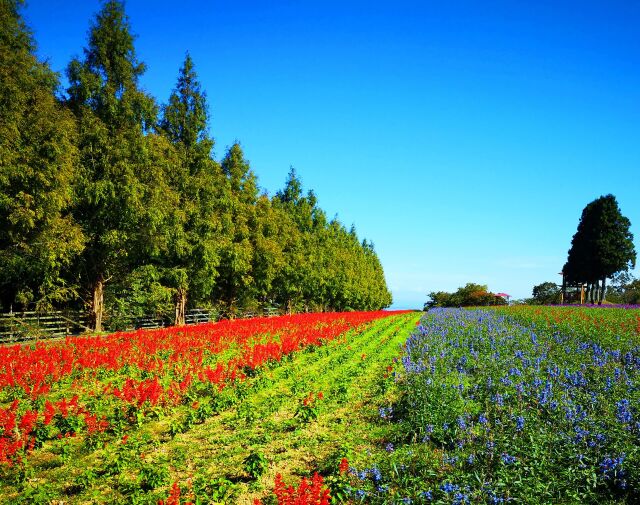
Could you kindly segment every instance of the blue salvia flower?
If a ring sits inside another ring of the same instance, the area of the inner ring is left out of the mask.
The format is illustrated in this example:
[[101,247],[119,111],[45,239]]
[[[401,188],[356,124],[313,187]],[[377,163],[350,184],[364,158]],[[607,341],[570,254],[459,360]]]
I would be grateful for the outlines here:
[[458,459],[458,457],[454,455],[454,456],[443,455],[443,464],[446,465],[454,465],[457,463]]
[[460,492],[458,492],[454,495],[452,504],[455,505],[459,505],[468,504],[469,502],[469,496]]
[[514,456],[510,455],[506,453],[503,453],[501,456],[501,460],[506,464],[512,464],[516,462],[517,460],[518,459]]
[[459,490],[459,486],[451,483],[447,482],[441,485],[441,490],[445,492],[446,493],[451,493],[456,491]]
[[615,476],[620,478],[624,477],[625,473],[623,469],[621,468],[626,456],[623,452],[619,457],[615,458],[607,457],[600,463],[600,469],[605,479],[609,479]]
[[617,419],[622,423],[628,424],[632,422],[633,417],[631,412],[629,409],[630,405],[628,399],[624,399],[617,402],[616,405],[617,410],[616,415]]

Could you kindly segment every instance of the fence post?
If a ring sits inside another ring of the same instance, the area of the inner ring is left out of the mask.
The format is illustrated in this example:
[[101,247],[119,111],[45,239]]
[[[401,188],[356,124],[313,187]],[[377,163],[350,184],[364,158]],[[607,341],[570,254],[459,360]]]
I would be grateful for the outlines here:
[[8,318],[9,323],[8,327],[9,333],[9,341],[12,342],[14,338],[13,329],[13,317],[12,302],[10,305],[9,316],[9,320]]

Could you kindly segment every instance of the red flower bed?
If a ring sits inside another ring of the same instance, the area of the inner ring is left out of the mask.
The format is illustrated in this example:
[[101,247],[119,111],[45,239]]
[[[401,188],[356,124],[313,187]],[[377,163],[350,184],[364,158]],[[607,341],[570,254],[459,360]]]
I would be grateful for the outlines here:
[[[276,475],[275,486],[273,491],[277,499],[278,505],[329,505],[331,499],[329,490],[323,485],[323,478],[319,474],[315,473],[310,482],[303,478],[297,489],[292,486],[286,487],[280,474]],[[254,505],[263,505],[260,499],[254,499]]]
[[[337,337],[350,329],[398,312],[379,311],[375,312],[323,313],[228,321],[191,326],[117,333],[105,336],[85,337],[69,337],[63,342],[38,343],[33,346],[13,346],[0,348],[0,394],[7,408],[0,408],[0,462],[10,462],[22,452],[27,453],[35,444],[34,432],[39,426],[50,427],[55,419],[79,418],[72,430],[63,432],[67,425],[60,419],[60,436],[73,436],[80,425],[90,435],[108,430],[108,420],[83,406],[87,399],[98,396],[122,403],[123,408],[143,409],[147,406],[169,406],[178,404],[196,383],[215,385],[219,391],[236,381],[245,379],[246,374],[269,361],[280,361],[282,357],[310,345],[320,345]],[[65,398],[72,390],[74,395],[69,401]]]

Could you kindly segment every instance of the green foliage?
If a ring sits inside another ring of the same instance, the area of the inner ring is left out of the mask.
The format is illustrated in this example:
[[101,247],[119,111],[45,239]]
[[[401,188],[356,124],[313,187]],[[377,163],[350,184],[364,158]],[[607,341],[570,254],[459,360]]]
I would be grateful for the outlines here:
[[68,85],[61,104],[55,97],[58,77],[36,57],[34,39],[19,15],[21,2],[10,0],[0,3],[0,210],[0,307],[36,304],[38,309],[62,308],[65,304],[88,309],[91,327],[97,331],[129,327],[135,317],[152,316],[184,325],[187,306],[214,308],[229,318],[246,313],[345,310],[373,310],[389,306],[392,300],[373,243],[359,239],[353,226],[349,231],[338,220],[328,221],[313,191],[303,192],[302,182],[292,168],[283,190],[272,198],[259,192],[257,178],[237,141],[227,151],[219,164],[213,157],[214,140],[208,133],[209,109],[191,57],[187,53],[174,88],[158,119],[156,100],[141,89],[139,81],[146,67],[137,57],[130,22],[121,0],[105,0],[91,25],[82,57],[73,59],[66,69]]
[[95,471],[89,468],[76,477],[75,482],[76,486],[83,490],[92,487],[98,478],[98,476]]
[[455,293],[439,292],[433,292],[428,295],[430,299],[425,305],[425,310],[434,307],[456,307],[475,306],[504,305],[507,303],[504,298],[488,291],[487,285],[481,285],[473,283],[467,283],[464,287],[460,287]]
[[107,313],[109,328],[119,330],[131,328],[136,318],[151,317],[172,321],[174,291],[163,283],[163,272],[153,265],[144,265],[133,270],[129,274],[118,279],[118,281],[109,285],[105,291],[105,302],[109,309]]
[[317,420],[320,414],[321,408],[321,400],[323,400],[323,395],[320,391],[319,393],[310,392],[304,399],[300,401],[295,414],[295,417],[300,419],[304,423]]
[[235,316],[239,308],[246,306],[253,281],[252,267],[253,259],[253,246],[251,240],[251,226],[254,219],[257,191],[256,178],[247,161],[239,144],[235,143],[227,152],[221,164],[222,170],[226,178],[227,207],[224,211],[222,224],[225,240],[222,247],[218,281],[216,289],[218,299],[220,299],[229,316]]
[[167,484],[169,477],[169,472],[166,464],[156,462],[152,463],[144,463],[140,471],[139,478],[140,487],[144,490],[150,490],[158,488]]
[[[205,159],[209,157],[213,144],[213,140],[209,138],[206,132],[209,120],[206,99],[206,95],[202,90],[195,71],[195,64],[188,53],[180,70],[177,85],[169,99],[169,103],[163,107],[163,118],[159,125],[171,142],[188,151],[199,151]],[[198,161],[192,158],[191,162]]]
[[272,201],[273,205],[283,216],[284,233],[281,241],[284,260],[283,268],[275,277],[273,282],[276,302],[288,311],[309,310],[370,310],[388,306],[391,302],[391,296],[386,285],[382,268],[372,243],[365,240],[360,243],[354,227],[349,231],[335,219],[328,222],[325,214],[317,205],[317,199],[312,190],[303,197],[302,184],[293,168],[291,169],[284,189],[276,194]]
[[67,106],[75,113],[78,125],[81,169],[77,187],[74,215],[88,239],[79,267],[85,278],[85,286],[90,294],[92,323],[97,332],[102,329],[103,295],[104,284],[113,278],[117,279],[131,271],[133,266],[141,262],[157,242],[157,236],[162,234],[162,223],[170,217],[172,196],[161,169],[150,154],[149,148],[155,139],[144,134],[155,121],[156,107],[153,99],[138,88],[138,79],[146,69],[136,58],[129,22],[121,2],[110,0],[105,3],[90,31],[84,61],[74,60],[69,64],[67,72],[69,82]]
[[262,453],[258,451],[253,451],[244,459],[243,464],[243,468],[246,473],[253,479],[257,479],[261,476],[267,471],[268,467],[268,461]]
[[560,303],[561,288],[556,284],[552,282],[545,282],[533,287],[531,303],[540,305],[551,304],[556,304]]
[[220,477],[207,479],[201,476],[200,476],[194,480],[194,491],[201,503],[210,503],[204,500],[209,500],[213,503],[232,503],[238,487],[232,482],[225,478]]
[[631,273],[622,271],[613,276],[612,282],[607,289],[607,301],[614,303],[636,305],[640,304],[640,279],[635,279]]
[[32,35],[20,17],[19,11],[22,2],[7,0],[0,3],[0,131],[0,305],[6,309],[12,304],[25,305],[35,301],[39,309],[46,309],[57,303],[62,303],[77,296],[76,284],[64,274],[84,247],[84,237],[76,222],[69,214],[78,169],[75,128],[72,116],[57,103],[54,93],[58,85],[58,79],[45,62],[38,61]]
[[621,299],[622,303],[629,304],[640,305],[640,279],[636,279],[625,285],[624,288]]
[[630,231],[630,220],[622,215],[615,197],[610,194],[601,197],[591,202],[583,209],[577,230],[572,239],[567,261],[563,268],[565,280],[571,283],[587,283],[587,295],[591,302],[601,303],[604,299],[605,285],[605,279],[610,278],[618,272],[627,271],[635,266],[636,254],[633,242],[633,236]]
[[55,498],[57,496],[50,485],[34,484],[29,483],[24,488],[17,501],[13,502],[18,504],[33,505],[49,505]]
[[206,304],[210,299],[217,279],[221,253],[221,246],[226,240],[222,227],[223,216],[226,208],[226,201],[223,193],[225,181],[219,166],[210,156],[214,141],[207,134],[208,113],[205,93],[201,90],[192,58],[188,54],[179,72],[177,85],[163,109],[163,117],[160,123],[160,129],[174,148],[175,158],[167,170],[171,187],[179,200],[167,241],[167,249],[153,259],[166,268],[168,285],[174,289],[175,312],[175,324],[184,324],[184,310],[189,296],[195,303]]

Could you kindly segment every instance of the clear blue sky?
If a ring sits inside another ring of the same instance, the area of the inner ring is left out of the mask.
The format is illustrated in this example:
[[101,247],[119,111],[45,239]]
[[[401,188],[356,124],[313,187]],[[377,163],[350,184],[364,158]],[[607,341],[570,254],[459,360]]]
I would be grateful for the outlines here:
[[[530,296],[532,286],[546,280],[557,281],[583,206],[598,196],[612,192],[632,224],[637,250],[640,246],[640,1],[420,2],[356,2],[130,1],[126,5],[136,39],[137,54],[149,67],[140,84],[160,102],[167,101],[186,51],[190,51],[208,97],[218,158],[238,138],[263,188],[272,194],[283,185],[290,166],[296,167],[306,189],[315,189],[322,208],[375,243],[397,307],[421,307],[431,290],[453,290],[469,281],[489,284],[489,289],[519,298]],[[94,1],[29,0],[24,14],[36,37],[41,57],[47,58],[54,70],[63,72],[72,55],[81,55],[89,25],[101,3]]]

